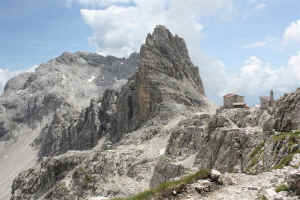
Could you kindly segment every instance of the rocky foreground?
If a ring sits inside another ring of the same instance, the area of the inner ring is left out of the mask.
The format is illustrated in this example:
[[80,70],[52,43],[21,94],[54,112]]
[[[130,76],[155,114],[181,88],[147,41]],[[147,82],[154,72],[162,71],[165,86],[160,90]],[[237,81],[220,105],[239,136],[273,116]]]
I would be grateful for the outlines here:
[[[138,54],[134,54],[127,59],[121,59],[86,53],[65,54],[39,67],[35,73],[24,74],[8,82],[0,101],[2,110],[0,136],[1,143],[0,178],[4,177],[2,200],[40,200],[44,199],[59,200],[89,199],[94,200],[131,197],[141,192],[156,188],[202,169],[213,169],[207,177],[197,178],[179,185],[180,192],[171,183],[168,195],[161,196],[165,191],[161,190],[153,195],[138,199],[237,199],[284,199],[288,200],[299,199],[300,153],[300,135],[298,131],[300,127],[300,89],[281,98],[273,105],[266,108],[238,108],[230,109],[218,108],[207,99],[202,81],[197,67],[193,65],[184,40],[162,26],[157,26],[152,34],[148,35]],[[21,167],[14,168],[13,164],[20,160]],[[6,147],[19,147],[15,151]],[[12,184],[10,198],[7,193]],[[2,166],[2,162],[11,164]],[[10,167],[14,171],[6,171]]]

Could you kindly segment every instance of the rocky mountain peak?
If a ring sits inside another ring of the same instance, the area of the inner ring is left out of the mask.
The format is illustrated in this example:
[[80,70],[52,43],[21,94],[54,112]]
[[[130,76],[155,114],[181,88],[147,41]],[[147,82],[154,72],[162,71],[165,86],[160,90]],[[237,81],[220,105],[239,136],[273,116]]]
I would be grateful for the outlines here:
[[175,36],[165,27],[161,25],[157,25],[159,26],[156,26],[152,34],[148,34],[147,38],[146,39],[146,45],[148,46],[152,46],[158,48],[163,53],[167,54],[181,57],[185,57],[189,59],[188,52],[184,39],[183,39],[176,35]]
[[117,102],[118,110],[118,134],[134,130],[150,120],[154,118],[167,119],[172,116],[194,109],[203,110],[210,110],[211,104],[206,98],[202,81],[199,74],[198,67],[193,65],[189,56],[186,45],[183,39],[174,35],[167,29],[163,26],[159,25],[154,30],[152,34],[148,34],[145,42],[142,46],[140,52],[140,64],[137,72],[128,82],[122,90]]
[[148,73],[152,73],[156,72],[163,73],[170,78],[174,78],[182,81],[189,82],[192,86],[199,93],[202,95],[205,95],[203,84],[201,79],[199,73],[198,67],[194,66],[190,58],[184,39],[176,35],[174,35],[165,27],[161,25],[157,25],[152,34],[148,34],[146,41],[144,45],[142,45],[140,54],[141,56],[140,74],[143,78]]

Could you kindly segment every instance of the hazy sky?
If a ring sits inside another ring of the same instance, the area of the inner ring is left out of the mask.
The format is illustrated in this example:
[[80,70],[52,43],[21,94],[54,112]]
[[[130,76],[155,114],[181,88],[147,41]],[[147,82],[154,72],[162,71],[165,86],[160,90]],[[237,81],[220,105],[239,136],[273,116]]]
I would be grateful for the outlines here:
[[0,6],[0,67],[0,88],[4,85],[8,78],[59,55],[65,51],[93,51],[120,56],[126,56],[133,51],[138,51],[147,33],[152,31],[156,24],[166,25],[171,31],[185,38],[194,63],[199,66],[201,76],[204,81],[208,96],[215,101],[220,101],[222,95],[229,92],[235,92],[245,95],[249,104],[256,104],[259,95],[266,95],[270,89],[274,89],[277,95],[291,91],[300,85],[300,0],[156,0],[2,0]]

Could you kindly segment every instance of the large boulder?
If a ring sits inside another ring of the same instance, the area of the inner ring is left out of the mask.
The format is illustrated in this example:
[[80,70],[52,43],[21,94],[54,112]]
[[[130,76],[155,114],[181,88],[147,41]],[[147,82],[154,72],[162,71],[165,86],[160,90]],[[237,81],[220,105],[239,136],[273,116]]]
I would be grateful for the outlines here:
[[296,171],[293,173],[289,174],[289,176],[287,178],[288,185],[289,189],[293,191],[298,195],[300,195],[300,171]]

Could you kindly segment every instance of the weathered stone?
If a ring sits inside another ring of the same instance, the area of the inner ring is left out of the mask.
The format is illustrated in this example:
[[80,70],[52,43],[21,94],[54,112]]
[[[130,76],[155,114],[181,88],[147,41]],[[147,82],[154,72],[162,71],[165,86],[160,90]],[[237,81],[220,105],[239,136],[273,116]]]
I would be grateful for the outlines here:
[[299,88],[293,93],[289,94],[282,97],[276,102],[275,109],[275,117],[276,121],[275,128],[279,131],[284,131],[299,130],[300,128],[300,88]]
[[184,173],[184,167],[181,165],[179,165],[171,164],[170,161],[166,160],[163,157],[158,163],[156,167],[153,175],[151,181],[150,186],[153,187],[154,187],[171,179],[177,177],[182,176]]
[[[92,111],[91,107],[82,112],[82,110],[90,106],[91,99],[99,99],[103,94],[106,89],[117,89],[126,83],[127,79],[133,75],[139,65],[139,54],[133,54],[127,59],[121,59],[110,56],[104,57],[94,53],[78,52],[76,53],[65,53],[54,59],[42,64],[33,72],[21,74],[14,78],[8,81],[0,98],[0,179],[2,180],[0,188],[0,199],[8,200],[10,191],[9,188],[12,182],[13,177],[21,171],[36,164],[37,156],[37,152],[41,145],[40,156],[51,155],[57,155],[71,149],[85,149],[92,148],[97,142],[100,136],[98,133],[94,132],[95,125],[99,125],[96,120],[92,122],[97,110]],[[80,113],[81,113],[77,127],[83,129],[80,131],[72,132],[66,128],[77,123],[73,121],[77,119]],[[17,159],[18,165],[15,164]]]
[[295,172],[290,174],[287,178],[288,185],[289,189],[293,191],[298,195],[300,195],[300,172],[299,170]]
[[199,73],[198,68],[192,64],[184,40],[177,36],[173,36],[164,26],[157,26],[152,34],[148,35],[145,43],[141,48],[141,53],[140,66],[137,72],[121,90],[117,103],[117,129],[115,138],[122,137],[118,134],[126,133],[135,130],[140,127],[146,122],[155,117],[163,121],[167,120],[173,115],[184,112],[188,109],[192,109],[211,110],[212,104],[206,99],[203,85]]
[[[287,133],[283,138],[274,131],[274,117],[271,111],[255,108],[220,109],[214,114],[215,107],[207,100],[198,70],[191,62],[185,43],[182,38],[172,35],[164,26],[157,26],[152,34],[148,35],[145,44],[141,47],[140,58],[133,54],[130,58],[121,60],[110,57],[103,57],[92,54],[65,54],[52,62],[64,66],[90,65],[96,68],[101,65],[105,77],[95,77],[96,87],[111,88],[105,92],[101,91],[91,94],[77,107],[74,99],[68,102],[65,95],[51,95],[45,99],[34,100],[29,113],[39,111],[34,102],[44,102],[50,109],[49,113],[42,109],[40,113],[50,115],[49,121],[41,126],[42,132],[36,142],[36,147],[41,146],[40,157],[49,156],[41,165],[21,173],[14,181],[12,200],[51,199],[55,200],[92,199],[92,197],[126,197],[156,186],[166,181],[171,181],[200,168],[216,169],[222,172],[237,172],[226,178],[218,172],[213,172],[210,178],[219,184],[223,184],[232,194],[225,194],[223,199],[256,199],[265,183],[273,189],[271,179],[278,178],[278,184],[287,176],[287,170],[267,172],[253,176],[240,173],[245,172],[256,174],[271,169],[299,148],[297,137],[289,138]],[[126,61],[128,66],[138,58],[139,58],[139,67],[134,75],[124,82],[114,81],[112,74],[129,77],[130,72],[121,72],[118,62]],[[196,199],[192,194],[185,195],[180,192],[189,186],[181,185],[179,189],[172,189],[163,198],[173,198],[190,197]],[[27,77],[26,85],[35,85],[33,89],[42,90],[41,86],[34,82],[40,78],[35,75]],[[197,188],[201,194],[212,191],[211,187],[198,186],[193,189]],[[23,84],[19,83],[7,87],[8,93]],[[4,109],[12,109],[15,105],[9,102],[3,105]],[[81,100],[86,96],[78,94]],[[21,122],[25,117],[20,115]],[[279,194],[280,198],[287,195]],[[112,87],[108,84],[118,84]],[[92,95],[96,99],[91,101]]]

